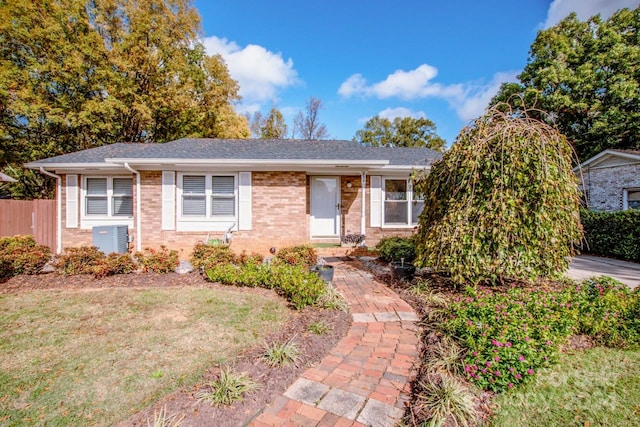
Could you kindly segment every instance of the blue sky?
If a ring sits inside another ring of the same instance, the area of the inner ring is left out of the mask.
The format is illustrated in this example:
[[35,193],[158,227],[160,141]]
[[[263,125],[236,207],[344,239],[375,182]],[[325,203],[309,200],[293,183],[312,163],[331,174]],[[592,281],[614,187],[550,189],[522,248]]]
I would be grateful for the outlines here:
[[211,54],[220,53],[227,63],[232,77],[239,82],[243,100],[237,107],[239,112],[268,111],[273,105],[281,110],[289,124],[311,95],[323,100],[324,106],[319,118],[326,124],[332,139],[351,139],[371,116],[425,116],[436,124],[438,133],[451,144],[462,127],[480,115],[502,82],[514,80],[526,63],[530,46],[539,30],[554,24],[573,11],[582,19],[600,13],[604,18],[623,7],[637,8],[640,0],[454,0],[438,1],[326,0],[316,1],[292,0],[196,0],[195,5],[201,15],[207,51]]

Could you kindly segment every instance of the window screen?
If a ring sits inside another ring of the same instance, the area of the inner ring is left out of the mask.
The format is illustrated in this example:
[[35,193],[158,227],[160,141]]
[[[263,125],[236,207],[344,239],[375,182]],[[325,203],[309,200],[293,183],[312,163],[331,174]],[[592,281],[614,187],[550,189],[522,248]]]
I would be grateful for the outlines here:
[[113,207],[113,215],[118,216],[133,216],[133,189],[132,191],[133,181],[131,178],[113,178],[113,195],[112,199]]
[[202,216],[206,215],[206,195],[205,176],[183,176],[183,215],[190,216]]
[[86,214],[91,215],[108,215],[107,178],[87,178],[86,183],[87,186],[86,191]]
[[233,176],[212,176],[212,195],[211,200],[212,210],[211,212],[212,216],[235,216],[235,180]]

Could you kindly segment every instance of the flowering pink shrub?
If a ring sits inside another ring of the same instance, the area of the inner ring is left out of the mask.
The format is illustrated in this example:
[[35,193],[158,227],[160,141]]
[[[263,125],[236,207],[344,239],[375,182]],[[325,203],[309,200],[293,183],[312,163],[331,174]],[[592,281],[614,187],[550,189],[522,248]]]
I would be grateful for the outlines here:
[[463,296],[456,297],[448,309],[448,316],[441,326],[443,332],[457,338],[467,351],[463,360],[465,376],[481,388],[501,392],[528,380],[541,368],[549,365],[556,360],[559,346],[573,333],[588,334],[601,344],[619,347],[637,346],[640,342],[640,293],[631,291],[611,278],[602,277],[586,280],[579,285],[571,284],[558,291],[540,290],[533,291],[514,287],[504,294],[485,288],[467,288]]
[[531,292],[514,287],[504,294],[494,292],[486,288],[467,288],[465,296],[456,298],[450,309],[449,317],[442,326],[446,332],[460,339],[462,343],[468,350],[464,359],[464,371],[467,378],[482,388],[497,391],[502,391],[527,380],[540,368],[549,365],[556,357],[558,346],[575,328],[575,313],[570,310],[569,293],[555,293],[543,291]]

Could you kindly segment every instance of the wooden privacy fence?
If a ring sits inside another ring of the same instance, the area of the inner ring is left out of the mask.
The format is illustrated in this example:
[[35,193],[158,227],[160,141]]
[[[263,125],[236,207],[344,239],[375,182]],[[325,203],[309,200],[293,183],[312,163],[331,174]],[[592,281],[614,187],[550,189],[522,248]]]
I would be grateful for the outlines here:
[[34,235],[36,242],[50,247],[55,252],[57,244],[56,237],[56,226],[57,222],[56,213],[56,200],[33,200],[29,201],[0,199],[0,237],[19,235]]

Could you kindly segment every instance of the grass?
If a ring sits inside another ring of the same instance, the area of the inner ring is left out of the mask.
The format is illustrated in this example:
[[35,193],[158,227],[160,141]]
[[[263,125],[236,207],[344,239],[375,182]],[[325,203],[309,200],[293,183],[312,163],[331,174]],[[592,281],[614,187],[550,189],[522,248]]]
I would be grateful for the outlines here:
[[215,364],[231,359],[243,349],[261,341],[285,321],[289,314],[281,299],[230,289],[163,288],[148,290],[120,289],[39,291],[0,295],[0,425],[110,425],[149,405],[160,397],[185,384],[195,384],[205,370]]
[[640,350],[619,350],[603,348],[595,348],[587,351],[561,355],[559,363],[552,368],[540,371],[535,381],[497,397],[495,401],[498,407],[491,425],[498,426],[511,426],[517,419],[519,427],[548,425],[581,426],[625,426],[636,425],[640,415]]

